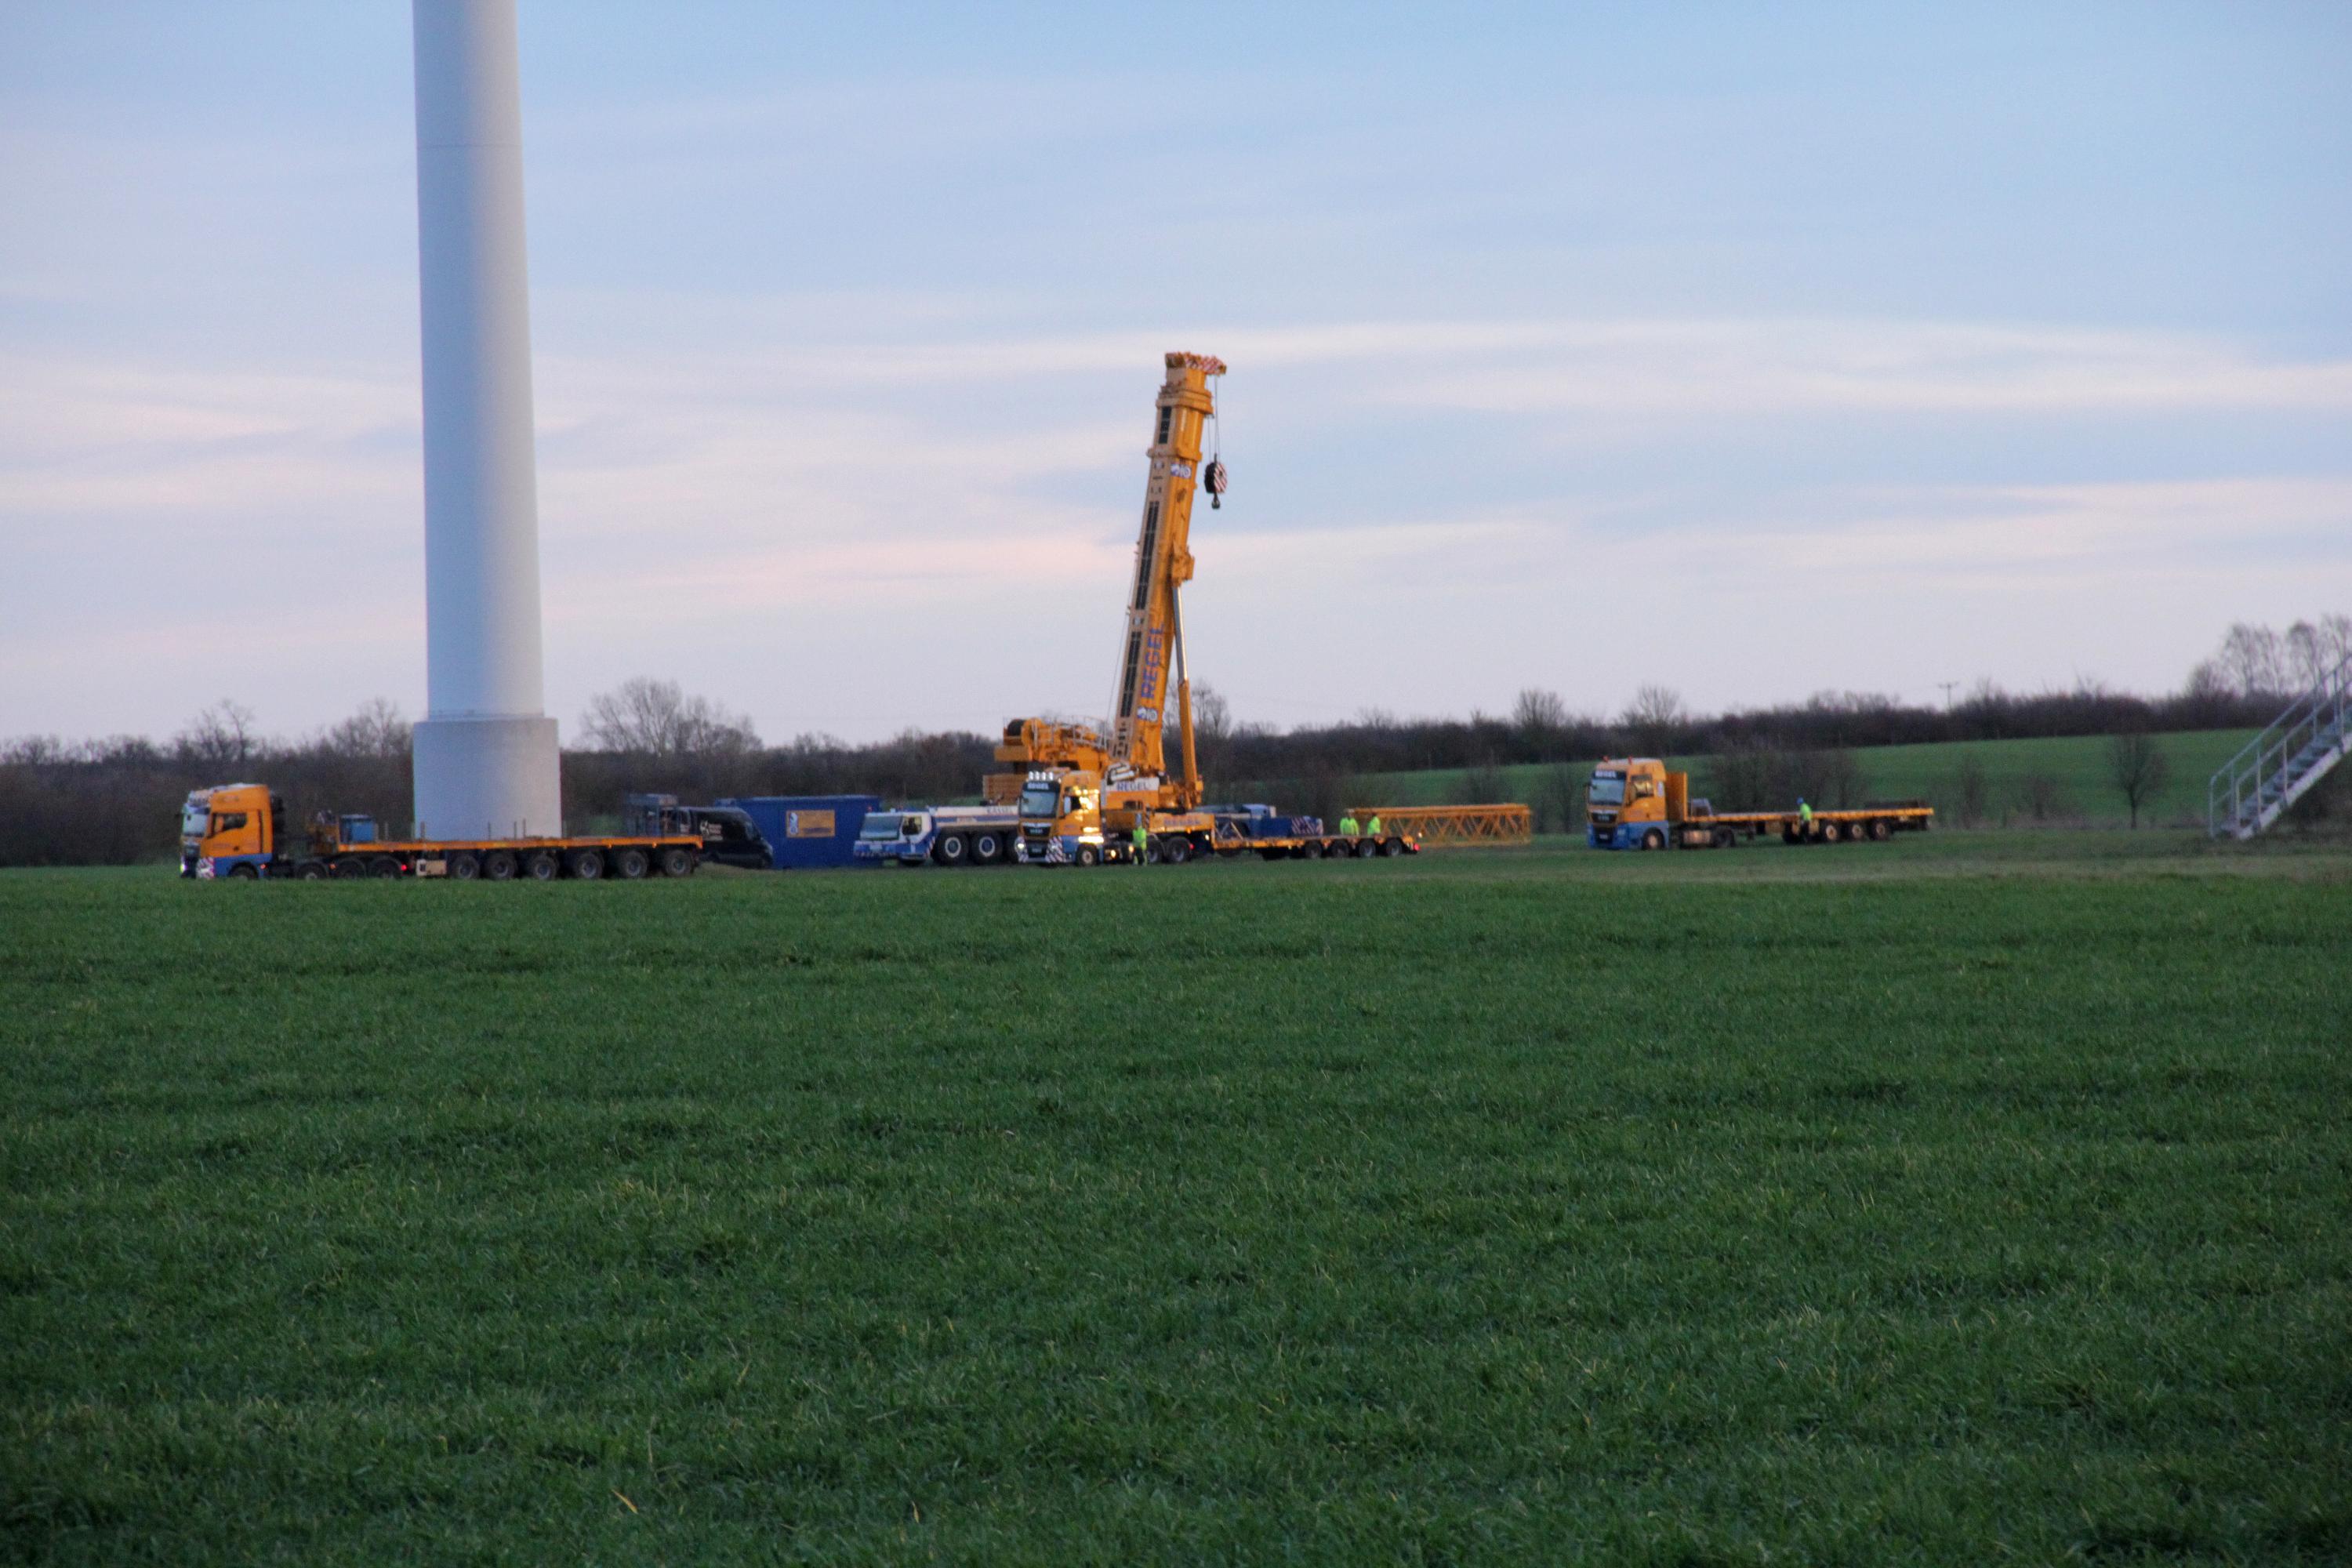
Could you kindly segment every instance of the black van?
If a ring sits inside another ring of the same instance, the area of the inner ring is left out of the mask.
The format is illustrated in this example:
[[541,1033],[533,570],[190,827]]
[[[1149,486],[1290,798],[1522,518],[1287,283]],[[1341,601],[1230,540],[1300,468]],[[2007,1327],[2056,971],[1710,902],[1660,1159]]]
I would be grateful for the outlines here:
[[708,805],[680,805],[672,795],[633,795],[628,797],[629,832],[640,834],[697,834],[703,841],[702,857],[706,862],[763,871],[774,868],[772,848],[751,816],[740,807]]

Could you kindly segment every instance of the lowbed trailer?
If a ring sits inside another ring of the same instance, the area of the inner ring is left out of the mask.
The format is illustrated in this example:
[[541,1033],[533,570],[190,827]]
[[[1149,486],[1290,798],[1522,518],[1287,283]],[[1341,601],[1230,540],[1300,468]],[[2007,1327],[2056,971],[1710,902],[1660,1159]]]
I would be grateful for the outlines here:
[[[1419,853],[1418,837],[1398,831],[1341,833],[1327,832],[1319,817],[1279,816],[1268,805],[1204,806],[1190,812],[1150,815],[1143,859],[1150,864],[1181,865],[1212,858],[1232,859],[1254,853],[1265,860],[1371,858]],[[1092,781],[1083,776],[1040,774],[1032,779],[1015,853],[1022,864],[1088,866],[1132,863],[1136,858],[1133,837],[1134,812],[1126,813],[1125,824],[1087,797]],[[1055,798],[1066,794],[1076,797],[1074,803]]]
[[1773,835],[1792,845],[1887,840],[1896,833],[1929,830],[1935,815],[1932,806],[1917,801],[1875,803],[1857,809],[1772,811],[1717,813],[1704,800],[1690,800],[1687,773],[1669,771],[1656,759],[1603,760],[1588,785],[1588,845],[1601,849],[1646,850],[1735,847],[1741,840]]
[[236,784],[193,792],[184,806],[182,876],[204,879],[306,879],[447,876],[450,879],[598,879],[610,875],[625,880],[692,875],[701,860],[703,842],[699,834],[655,833],[499,839],[379,840],[372,817],[321,813],[313,817],[299,848],[287,830],[284,801],[262,784]]

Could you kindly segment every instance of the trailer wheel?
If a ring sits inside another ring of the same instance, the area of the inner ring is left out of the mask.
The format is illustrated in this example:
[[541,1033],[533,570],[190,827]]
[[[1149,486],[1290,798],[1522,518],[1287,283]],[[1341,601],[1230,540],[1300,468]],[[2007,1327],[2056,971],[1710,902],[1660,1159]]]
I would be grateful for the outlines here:
[[484,858],[482,870],[485,879],[496,882],[513,879],[518,871],[518,862],[513,853],[504,850],[493,850]]
[[658,858],[659,870],[664,877],[681,878],[689,875],[694,868],[694,858],[691,852],[682,846],[669,846],[661,850]]
[[329,868],[325,862],[315,859],[302,861],[295,869],[295,875],[299,879],[309,880],[323,879],[329,876]]
[[401,868],[397,860],[389,855],[376,858],[369,867],[369,874],[375,879],[389,879],[400,875]]
[[577,850],[572,854],[568,868],[571,876],[577,879],[594,880],[600,879],[604,869],[604,857],[600,850],[592,847]]
[[1074,858],[1076,865],[1083,868],[1090,868],[1098,865],[1101,859],[1101,851],[1098,847],[1092,845],[1081,845],[1075,853]]
[[1644,851],[1656,851],[1664,849],[1666,841],[1664,834],[1661,830],[1654,828],[1644,833],[1639,842],[1639,847]]
[[1820,826],[1820,837],[1824,844],[1837,844],[1845,837],[1844,831],[1839,823],[1826,822]]
[[1885,819],[1878,819],[1870,823],[1870,834],[1874,840],[1885,841],[1891,837],[1893,830],[1892,823]]
[[642,879],[646,876],[650,867],[650,858],[642,847],[625,847],[615,853],[614,868],[618,877],[627,880]]
[[971,844],[974,863],[984,865],[999,864],[1006,858],[1004,843],[1001,836],[993,832],[983,831],[972,836]]
[[543,881],[554,879],[559,873],[559,864],[555,856],[548,851],[541,850],[531,853],[522,863],[523,873],[530,879]]
[[1404,853],[1404,845],[1401,839],[1391,837],[1379,841],[1379,853],[1384,857],[1394,857]]
[[935,858],[942,866],[951,868],[962,866],[968,862],[970,845],[961,834],[947,834],[940,837],[935,847]]
[[447,858],[446,874],[451,880],[463,881],[476,879],[481,875],[481,863],[471,852],[460,852]]

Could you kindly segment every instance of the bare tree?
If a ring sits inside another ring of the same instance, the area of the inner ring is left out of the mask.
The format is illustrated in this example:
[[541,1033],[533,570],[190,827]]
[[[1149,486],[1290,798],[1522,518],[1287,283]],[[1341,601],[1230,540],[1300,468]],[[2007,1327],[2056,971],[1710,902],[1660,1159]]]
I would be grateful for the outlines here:
[[2306,690],[2319,683],[2334,662],[2326,658],[2319,629],[2307,620],[2298,620],[2289,627],[2283,639],[2283,661],[2295,688]]
[[212,766],[240,766],[251,760],[257,750],[253,711],[232,700],[226,699],[200,711],[173,739],[173,751],[178,760]]
[[392,759],[408,754],[412,742],[412,727],[396,703],[381,696],[365,702],[354,714],[329,729],[325,740],[328,750],[344,756]]
[[2018,782],[2020,807],[2035,822],[2047,822],[2062,815],[2066,804],[2063,784],[2056,775],[2045,770],[2036,769],[2022,775]]
[[1507,803],[1510,792],[1509,777],[1498,763],[1489,757],[1465,770],[1458,788],[1456,805],[1488,805]]
[[2109,741],[2106,757],[2110,780],[2127,803],[2132,828],[2136,829],[2142,808],[2163,790],[2169,777],[2168,757],[2155,737],[2144,730],[2134,729],[2117,732]]
[[2183,689],[2184,696],[2200,702],[2209,702],[2233,695],[2231,679],[2217,658],[2206,658],[2193,667]]
[[1565,702],[1557,692],[1543,689],[1528,688],[1519,692],[1514,705],[1511,721],[1526,743],[1537,751],[1553,745],[1569,726],[1569,716]]
[[1230,704],[1225,697],[1212,686],[1204,682],[1192,686],[1191,699],[1193,727],[1197,742],[1204,745],[1217,745],[1229,739],[1234,731]]
[[1670,750],[1676,732],[1689,721],[1689,714],[1678,692],[1662,685],[1642,685],[1621,716],[1621,723],[1633,733],[1644,754],[1664,758]]
[[2339,612],[2321,616],[2317,626],[2317,638],[2325,663],[2322,673],[2330,670],[2348,658],[2352,658],[2352,616]]
[[2218,660],[2241,694],[2250,697],[2277,695],[2286,689],[2287,674],[2286,662],[2281,638],[2272,627],[2235,622],[2226,634]]
[[1538,817],[1549,816],[1552,830],[1563,833],[1576,833],[1582,825],[1590,775],[1584,769],[1570,763],[1556,763],[1544,768],[1536,779],[1536,805]]
[[638,677],[625,680],[618,689],[593,698],[583,719],[583,736],[597,749],[668,758],[738,754],[757,749],[760,742],[748,717],[731,713],[704,697],[685,695],[677,681]]
[[1961,758],[1954,779],[1953,793],[1956,815],[1962,826],[1973,826],[1985,820],[1990,809],[1990,787],[1988,773],[1979,758],[1970,752]]

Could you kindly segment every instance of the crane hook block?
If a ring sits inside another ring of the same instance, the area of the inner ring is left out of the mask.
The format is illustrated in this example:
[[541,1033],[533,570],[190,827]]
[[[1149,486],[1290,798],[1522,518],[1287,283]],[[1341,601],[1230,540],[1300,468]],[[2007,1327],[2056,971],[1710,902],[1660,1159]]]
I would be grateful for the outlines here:
[[1202,486],[1211,493],[1213,510],[1220,510],[1222,495],[1226,491],[1229,482],[1228,472],[1221,458],[1213,458],[1203,469]]

